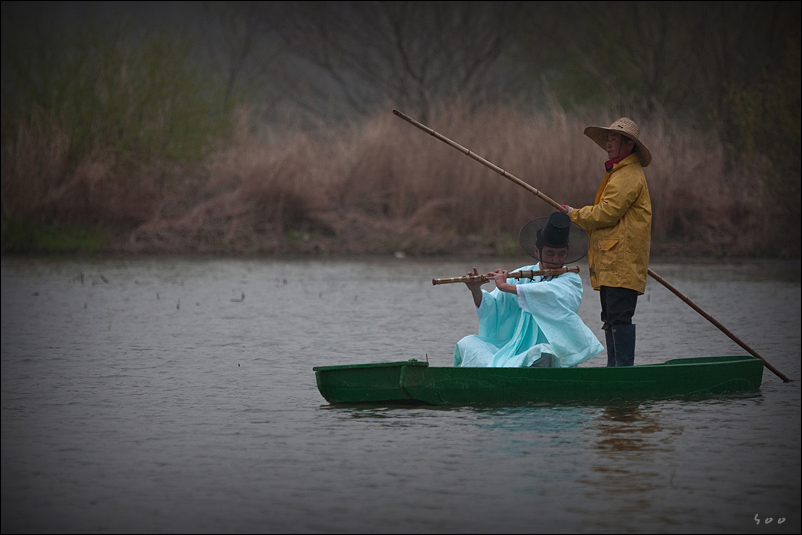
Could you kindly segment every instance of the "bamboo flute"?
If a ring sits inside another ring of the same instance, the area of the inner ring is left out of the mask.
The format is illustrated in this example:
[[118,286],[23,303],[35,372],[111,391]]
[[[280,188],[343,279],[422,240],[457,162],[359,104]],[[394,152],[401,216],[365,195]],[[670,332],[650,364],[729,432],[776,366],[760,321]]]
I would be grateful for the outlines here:
[[[514,278],[518,279],[527,278],[532,278],[538,276],[557,276],[568,272],[579,273],[580,269],[577,265],[564,268],[541,270],[522,270],[508,273],[508,278]],[[462,283],[482,281],[487,282],[491,280],[484,275],[469,276],[465,276],[446,278],[432,279],[432,285],[455,283]]]
[[[396,110],[392,110],[395,115],[406,121],[434,137],[442,141],[496,172],[539,197],[559,211],[566,212],[562,205],[558,203],[527,183],[474,153],[468,149],[404,114]],[[774,367],[764,358],[734,335],[730,331],[695,304],[650,268],[648,268],[648,274],[687,304],[740,346],[756,357],[762,360],[765,366],[786,383],[792,381]]]

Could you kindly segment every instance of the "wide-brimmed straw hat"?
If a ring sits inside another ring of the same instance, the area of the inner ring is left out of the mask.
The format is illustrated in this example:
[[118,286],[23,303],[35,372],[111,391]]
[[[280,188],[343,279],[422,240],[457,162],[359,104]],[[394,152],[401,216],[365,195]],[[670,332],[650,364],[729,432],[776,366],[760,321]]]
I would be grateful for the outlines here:
[[587,136],[603,149],[607,151],[607,132],[615,132],[627,137],[635,142],[640,161],[642,167],[647,167],[651,161],[651,153],[639,138],[640,130],[639,126],[633,120],[623,117],[612,123],[609,127],[599,127],[593,126],[585,128],[584,133]]
[[530,256],[537,259],[533,251],[538,245],[561,248],[568,247],[568,255],[565,263],[567,264],[575,262],[583,258],[587,253],[589,246],[589,237],[585,230],[574,223],[570,222],[570,218],[563,212],[555,212],[548,216],[532,220],[523,226],[519,233],[519,242],[526,253]]

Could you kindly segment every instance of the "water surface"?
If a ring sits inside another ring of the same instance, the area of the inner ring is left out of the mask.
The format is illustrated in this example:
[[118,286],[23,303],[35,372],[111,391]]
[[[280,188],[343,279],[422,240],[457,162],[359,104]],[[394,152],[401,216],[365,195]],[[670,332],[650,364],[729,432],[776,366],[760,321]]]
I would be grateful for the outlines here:
[[[2,532],[325,532],[796,533],[800,531],[800,262],[708,262],[651,266],[659,274],[795,382],[785,384],[767,369],[759,392],[694,400],[645,401],[635,404],[492,407],[334,407],[325,402],[315,386],[314,366],[417,359],[450,366],[455,341],[477,329],[476,314],[470,295],[461,284],[431,286],[431,279],[462,275],[474,264],[444,259],[368,259],[342,260],[135,258],[67,259],[2,259]],[[637,307],[637,363],[657,363],[674,357],[746,354],[744,350],[652,278]],[[589,287],[584,263],[585,298],[579,313],[601,340],[598,294]],[[480,270],[520,267],[486,259],[476,264]],[[604,352],[584,366],[605,366]]]

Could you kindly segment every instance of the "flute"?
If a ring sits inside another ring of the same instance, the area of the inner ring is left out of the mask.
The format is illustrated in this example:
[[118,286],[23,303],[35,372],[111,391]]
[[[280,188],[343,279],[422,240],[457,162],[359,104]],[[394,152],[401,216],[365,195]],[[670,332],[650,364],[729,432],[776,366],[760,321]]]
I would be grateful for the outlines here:
[[[508,278],[514,278],[518,279],[527,278],[532,278],[536,276],[557,276],[568,272],[579,273],[580,269],[578,265],[556,269],[536,270],[524,270],[508,273]],[[473,282],[482,281],[487,282],[491,280],[483,275],[467,276],[459,277],[432,279],[432,285],[466,282]]]

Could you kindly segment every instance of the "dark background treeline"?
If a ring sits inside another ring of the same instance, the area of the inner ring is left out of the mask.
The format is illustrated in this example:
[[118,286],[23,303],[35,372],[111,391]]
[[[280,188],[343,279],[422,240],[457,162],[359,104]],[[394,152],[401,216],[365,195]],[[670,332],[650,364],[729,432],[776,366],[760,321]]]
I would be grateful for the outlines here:
[[800,2],[2,2],[2,250],[100,250],[237,253],[326,251],[347,253],[516,254],[516,231],[531,218],[546,215],[552,208],[491,171],[392,115],[393,108],[406,113],[518,176],[556,200],[577,206],[591,203],[602,174],[603,152],[581,133],[586,125],[606,125],[622,115],[636,119],[655,158],[647,173],[654,209],[653,252],[675,254],[800,256]]

